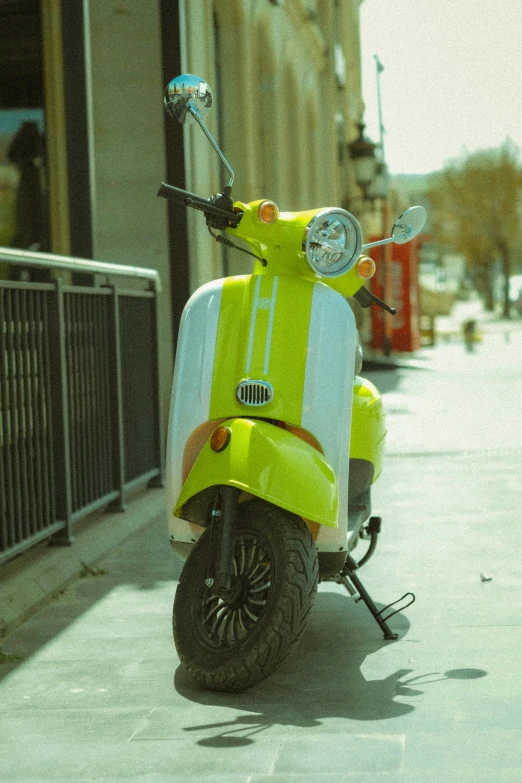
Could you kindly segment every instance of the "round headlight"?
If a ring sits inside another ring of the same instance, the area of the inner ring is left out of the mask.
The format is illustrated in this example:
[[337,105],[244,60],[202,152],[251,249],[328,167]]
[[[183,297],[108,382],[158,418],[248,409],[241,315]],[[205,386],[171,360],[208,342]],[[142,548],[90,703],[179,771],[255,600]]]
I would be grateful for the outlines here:
[[335,277],[343,274],[351,268],[358,258],[362,245],[362,234],[360,225],[354,216],[345,210],[331,208],[317,213],[307,225],[303,241],[303,250],[311,267],[317,274],[327,277]]

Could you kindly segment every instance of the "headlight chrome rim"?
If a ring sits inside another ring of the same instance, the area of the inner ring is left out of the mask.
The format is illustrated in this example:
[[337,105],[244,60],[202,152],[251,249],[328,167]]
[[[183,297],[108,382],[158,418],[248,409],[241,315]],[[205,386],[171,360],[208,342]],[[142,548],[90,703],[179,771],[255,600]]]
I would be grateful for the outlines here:
[[[360,254],[362,246],[362,232],[359,222],[350,212],[340,208],[327,208],[316,213],[306,226],[302,244],[302,249],[310,267],[317,275],[327,278],[338,277],[347,273],[355,264]],[[328,217],[337,218],[345,230],[347,237],[351,234],[353,238],[352,247],[339,245],[339,252],[343,255],[340,259],[330,264],[331,271],[324,270],[314,264],[313,257],[314,251],[311,246],[312,242],[317,241],[316,234],[321,225],[324,225]]]

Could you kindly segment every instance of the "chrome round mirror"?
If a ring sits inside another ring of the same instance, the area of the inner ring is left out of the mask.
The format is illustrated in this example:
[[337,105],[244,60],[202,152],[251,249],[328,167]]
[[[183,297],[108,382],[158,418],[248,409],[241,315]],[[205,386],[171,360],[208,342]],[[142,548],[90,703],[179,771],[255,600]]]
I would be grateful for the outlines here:
[[197,121],[194,115],[198,115],[201,120],[212,106],[212,92],[206,81],[200,77],[190,74],[183,74],[170,81],[165,90],[164,103],[167,112],[181,123],[188,123]]
[[394,243],[401,244],[408,242],[414,237],[418,235],[424,226],[427,218],[427,213],[423,206],[413,206],[403,212],[396,221],[392,230],[392,236]]

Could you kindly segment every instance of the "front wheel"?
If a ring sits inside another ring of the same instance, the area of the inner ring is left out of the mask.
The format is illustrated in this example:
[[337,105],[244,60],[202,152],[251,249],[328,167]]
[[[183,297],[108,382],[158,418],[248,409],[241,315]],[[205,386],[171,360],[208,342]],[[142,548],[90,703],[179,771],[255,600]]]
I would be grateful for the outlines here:
[[225,600],[215,595],[205,581],[212,574],[215,559],[210,528],[201,536],[185,564],[175,596],[173,615],[174,640],[180,659],[194,679],[206,688],[224,691],[240,691],[250,687],[266,677],[279,667],[297,644],[307,624],[317,588],[318,574],[317,552],[309,531],[301,518],[258,499],[239,504],[234,543],[231,590]]

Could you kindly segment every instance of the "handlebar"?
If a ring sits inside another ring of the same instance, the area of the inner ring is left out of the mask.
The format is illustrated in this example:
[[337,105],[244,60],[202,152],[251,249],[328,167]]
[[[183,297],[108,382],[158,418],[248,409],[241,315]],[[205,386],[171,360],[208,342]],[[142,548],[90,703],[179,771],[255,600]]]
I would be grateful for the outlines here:
[[[162,182],[157,195],[170,200],[181,206],[188,206],[204,212],[207,216],[207,225],[211,228],[225,229],[227,226],[236,228],[241,220],[243,212],[233,212],[229,185],[224,189],[223,193],[210,199],[206,199],[194,193]],[[396,309],[391,307],[365,287],[361,287],[353,296],[363,308],[368,308],[373,302],[392,315],[396,314]],[[215,237],[220,241],[233,247],[237,247],[221,238]],[[217,203],[230,208],[224,209],[217,205]],[[254,256],[265,264],[265,259]]]

